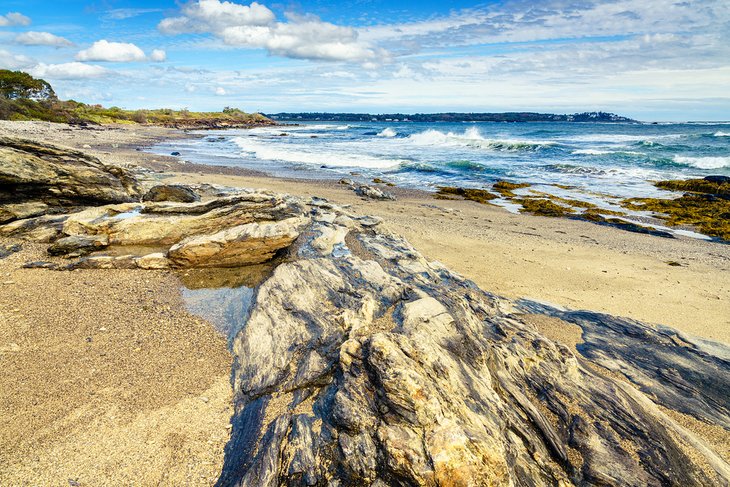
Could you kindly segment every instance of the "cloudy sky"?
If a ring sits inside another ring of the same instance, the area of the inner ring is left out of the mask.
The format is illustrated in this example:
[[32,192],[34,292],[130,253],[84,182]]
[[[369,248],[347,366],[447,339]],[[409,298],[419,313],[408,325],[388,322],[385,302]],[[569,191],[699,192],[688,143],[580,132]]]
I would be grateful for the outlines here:
[[93,1],[3,0],[0,13],[0,67],[23,70],[51,81],[60,97],[129,108],[156,107],[219,109],[227,105],[251,111],[365,111],[370,112],[501,111],[526,110],[560,112],[606,110],[646,120],[730,120],[730,0],[569,0],[472,2],[420,0],[361,0],[329,2],[321,0],[241,2],[213,0]]

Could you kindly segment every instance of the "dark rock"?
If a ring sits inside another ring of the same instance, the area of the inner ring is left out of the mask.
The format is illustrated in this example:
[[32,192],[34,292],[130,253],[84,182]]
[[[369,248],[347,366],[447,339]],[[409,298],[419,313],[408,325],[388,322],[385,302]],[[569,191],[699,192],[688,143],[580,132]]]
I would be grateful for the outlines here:
[[180,156],[181,154],[181,153],[177,151],[174,151],[169,155],[174,156]]
[[138,181],[129,171],[116,166],[106,165],[97,159],[82,152],[17,138],[0,137],[0,203],[22,203],[30,201],[39,202],[54,206],[73,206],[83,204],[102,204],[132,201],[139,193]]
[[71,235],[73,236],[64,237],[57,240],[48,248],[49,255],[60,255],[73,254],[80,255],[105,248],[109,245],[108,236],[104,235]]
[[18,244],[0,244],[0,259],[3,259],[14,253],[18,252],[22,250],[22,246]]
[[200,197],[192,188],[181,185],[159,185],[153,187],[143,196],[142,200],[155,202],[168,201],[186,203],[190,203],[200,201]]
[[704,180],[709,182],[721,184],[730,184],[730,176],[712,175],[704,177]]
[[46,269],[57,270],[60,266],[56,263],[45,261],[36,261],[32,262],[28,262],[21,267],[28,269]]

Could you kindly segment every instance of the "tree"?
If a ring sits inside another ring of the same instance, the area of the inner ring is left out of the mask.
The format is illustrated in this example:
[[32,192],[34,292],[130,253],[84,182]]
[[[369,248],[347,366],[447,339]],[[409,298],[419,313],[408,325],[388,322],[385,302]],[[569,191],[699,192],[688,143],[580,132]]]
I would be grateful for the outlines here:
[[49,83],[42,79],[37,79],[26,73],[20,71],[0,70],[0,97],[13,100],[18,99],[47,100],[56,100],[56,95],[53,89]]

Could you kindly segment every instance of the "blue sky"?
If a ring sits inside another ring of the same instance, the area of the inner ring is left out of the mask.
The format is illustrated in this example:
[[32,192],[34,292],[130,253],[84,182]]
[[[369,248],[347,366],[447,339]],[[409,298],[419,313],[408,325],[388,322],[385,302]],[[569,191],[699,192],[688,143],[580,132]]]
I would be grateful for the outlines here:
[[370,112],[495,111],[527,110],[561,112],[607,110],[646,120],[730,120],[730,3],[725,0],[684,1],[678,0],[595,0],[572,2],[568,0],[465,2],[359,0],[354,2],[288,1],[232,2],[217,0],[163,1],[67,1],[5,0],[0,7],[0,67],[25,71],[51,81],[60,97],[129,108],[154,107],[213,109],[234,105],[249,111],[366,111]]

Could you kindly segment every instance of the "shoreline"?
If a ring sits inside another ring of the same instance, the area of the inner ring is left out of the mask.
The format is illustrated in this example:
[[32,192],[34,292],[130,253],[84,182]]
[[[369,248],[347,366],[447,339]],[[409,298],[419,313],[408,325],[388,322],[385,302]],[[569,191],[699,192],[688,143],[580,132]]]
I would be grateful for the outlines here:
[[[139,479],[163,485],[212,484],[220,473],[232,410],[230,385],[231,357],[225,337],[208,322],[187,312],[182,297],[180,277],[169,271],[133,271],[55,272],[19,269],[23,261],[47,259],[42,245],[23,243],[23,250],[0,261],[7,291],[0,301],[0,357],[11,364],[2,389],[13,392],[0,398],[7,422],[0,429],[0,454],[6,469],[0,476],[15,482],[68,479],[83,485],[97,485],[102,477],[111,485]],[[397,201],[365,201],[335,180],[325,181],[282,179],[239,168],[182,164],[173,158],[139,151],[139,146],[192,135],[177,130],[154,127],[116,127],[92,130],[62,126],[2,124],[0,134],[37,139],[90,152],[104,162],[149,169],[148,176],[165,183],[212,184],[263,188],[300,196],[325,197],[357,214],[382,216],[384,227],[403,236],[430,260],[437,260],[490,292],[510,298],[532,298],[576,309],[589,309],[666,325],[699,337],[729,344],[730,246],[687,238],[669,239],[637,234],[580,221],[509,213],[503,209],[470,201],[434,199],[429,192],[390,187]],[[573,347],[582,341],[572,325],[560,321],[535,319],[532,324],[540,333]],[[727,432],[676,413],[685,426],[706,439],[722,456],[728,452]],[[48,386],[48,368],[54,369],[59,380]],[[29,422],[36,421],[33,435],[23,435]],[[46,319],[50,309],[58,318]],[[114,327],[97,325],[113,321]]]
[[475,282],[483,289],[513,299],[526,298],[544,301],[573,309],[587,309],[669,326],[701,338],[730,343],[730,245],[687,237],[665,238],[640,234],[583,221],[511,213],[502,208],[470,201],[434,199],[431,192],[390,186],[386,189],[397,197],[397,201],[374,201],[362,199],[336,180],[321,180],[280,178],[244,168],[178,162],[176,158],[137,150],[160,141],[188,138],[195,135],[173,129],[145,126],[119,126],[101,130],[90,140],[85,131],[46,123],[26,123],[25,127],[3,122],[0,131],[17,136],[46,137],[56,143],[84,150],[111,163],[137,166],[155,171],[154,177],[165,183],[211,183],[229,186],[260,188],[307,197],[315,196],[327,198],[339,204],[350,204],[355,212],[382,217],[389,229],[404,236],[429,259],[438,261]]

